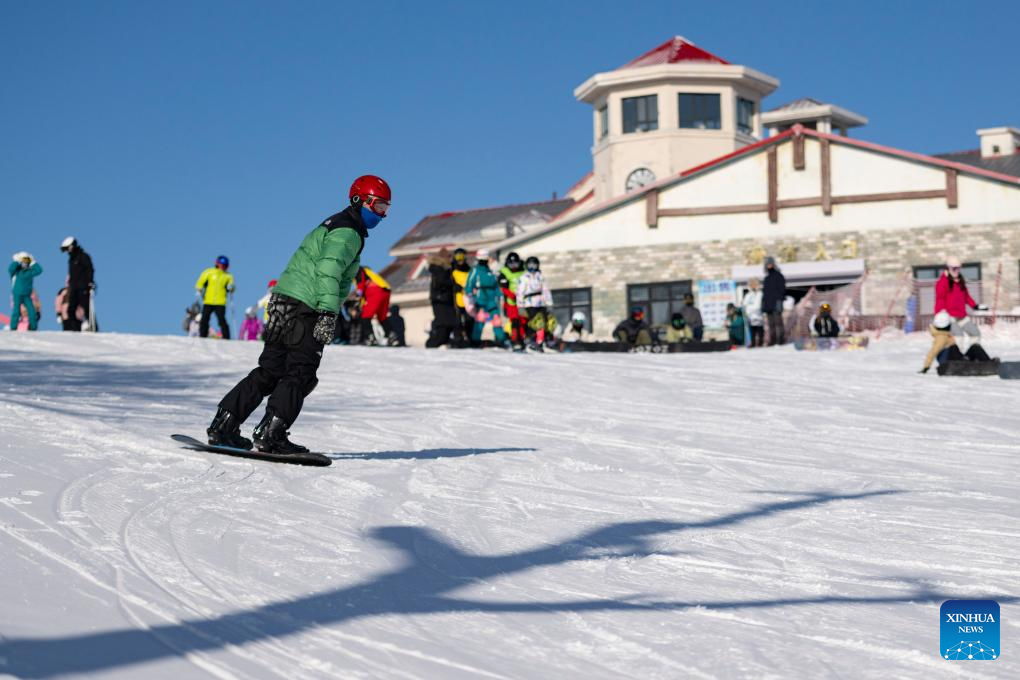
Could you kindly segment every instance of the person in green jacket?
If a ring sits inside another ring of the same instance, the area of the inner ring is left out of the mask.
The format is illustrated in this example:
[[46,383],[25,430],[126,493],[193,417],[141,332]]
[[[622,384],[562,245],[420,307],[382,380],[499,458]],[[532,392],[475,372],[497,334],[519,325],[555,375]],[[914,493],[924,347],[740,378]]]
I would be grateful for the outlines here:
[[260,451],[277,454],[308,453],[307,448],[289,441],[288,431],[300,413],[304,401],[318,383],[316,375],[325,345],[333,341],[337,316],[360,266],[360,256],[369,231],[384,218],[390,205],[391,189],[380,177],[365,175],[354,181],[349,192],[350,206],[322,222],[305,237],[278,280],[268,306],[268,321],[263,335],[265,343],[258,365],[220,401],[217,412],[207,431],[209,444],[251,449],[253,442],[240,435],[240,426],[261,403],[264,398],[269,397],[265,414],[253,431],[254,446]]
[[20,321],[21,308],[23,304],[27,310],[28,322],[28,330],[33,331],[37,330],[38,317],[32,297],[34,278],[42,273],[42,268],[28,252],[20,252],[13,255],[13,261],[9,266],[8,272],[12,282],[12,312],[10,318],[10,330],[16,330]]

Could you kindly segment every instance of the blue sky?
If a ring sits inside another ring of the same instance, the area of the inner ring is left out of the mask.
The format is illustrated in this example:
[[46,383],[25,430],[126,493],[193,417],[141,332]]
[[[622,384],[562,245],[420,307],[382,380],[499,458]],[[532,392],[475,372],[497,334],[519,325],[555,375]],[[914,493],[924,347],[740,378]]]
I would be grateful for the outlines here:
[[678,33],[720,56],[776,76],[783,82],[765,108],[808,95],[861,112],[872,120],[856,137],[931,154],[977,147],[976,128],[1020,124],[1020,97],[1015,78],[1015,46],[1020,3],[912,1],[839,3],[645,2],[282,2],[228,1],[36,2],[0,0],[0,131],[0,255],[29,249],[47,270],[37,282],[44,304],[43,329],[55,329],[51,302],[66,273],[66,258],[57,249],[62,238],[73,233],[93,256],[98,274],[100,320],[105,330],[175,334],[199,273],[221,253],[231,257],[240,308],[255,302],[309,229],[345,205],[350,180],[367,171],[386,177],[395,191],[392,213],[373,233],[364,254],[367,265],[382,267],[390,245],[425,214],[540,199],[565,190],[590,169],[590,110],[572,98],[572,89],[594,72],[614,68]]

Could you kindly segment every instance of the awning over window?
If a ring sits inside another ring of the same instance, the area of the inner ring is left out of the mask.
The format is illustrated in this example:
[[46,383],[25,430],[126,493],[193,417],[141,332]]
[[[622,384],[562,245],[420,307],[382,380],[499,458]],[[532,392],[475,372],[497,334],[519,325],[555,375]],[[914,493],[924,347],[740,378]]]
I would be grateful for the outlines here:
[[[843,259],[841,260],[829,260],[782,263],[778,265],[786,280],[787,286],[837,285],[851,282],[863,275],[865,268],[864,259]],[[739,265],[732,267],[731,277],[739,283],[746,284],[750,278],[764,279],[764,265]]]

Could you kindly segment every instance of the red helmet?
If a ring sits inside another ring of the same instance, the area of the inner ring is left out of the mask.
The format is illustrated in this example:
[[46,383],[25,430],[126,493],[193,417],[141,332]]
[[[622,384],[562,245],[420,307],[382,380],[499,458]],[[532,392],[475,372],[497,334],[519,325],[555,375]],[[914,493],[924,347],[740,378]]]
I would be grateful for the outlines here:
[[378,176],[370,175],[365,175],[356,179],[351,185],[349,196],[352,205],[363,205],[384,216],[391,200],[391,190],[387,182]]

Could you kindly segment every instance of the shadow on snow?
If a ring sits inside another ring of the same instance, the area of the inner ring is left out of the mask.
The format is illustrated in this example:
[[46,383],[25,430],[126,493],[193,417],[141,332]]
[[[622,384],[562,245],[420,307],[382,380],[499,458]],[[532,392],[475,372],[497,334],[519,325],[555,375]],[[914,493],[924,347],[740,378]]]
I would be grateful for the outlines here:
[[331,453],[326,455],[335,460],[434,460],[446,458],[453,458],[504,452],[532,452],[537,450],[533,448],[523,448],[507,447],[505,448],[453,448],[425,449],[418,451],[393,451],[350,453]]

